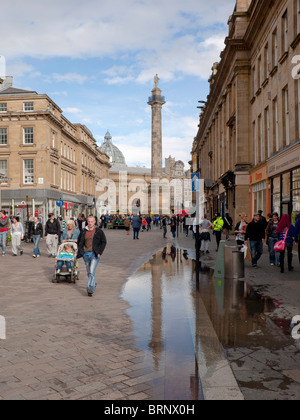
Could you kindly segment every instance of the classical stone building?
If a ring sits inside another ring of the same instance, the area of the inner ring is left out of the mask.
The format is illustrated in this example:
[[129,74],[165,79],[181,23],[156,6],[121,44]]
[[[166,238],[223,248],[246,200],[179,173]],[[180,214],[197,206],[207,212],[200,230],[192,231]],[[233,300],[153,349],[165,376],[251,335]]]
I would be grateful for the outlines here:
[[[148,168],[140,166],[128,166],[124,156],[120,149],[113,143],[111,134],[108,130],[99,149],[101,152],[106,154],[109,158],[111,165],[109,173],[109,179],[106,184],[104,183],[100,192],[98,205],[100,213],[114,213],[119,212],[122,214],[138,212],[142,214],[158,214],[162,213],[171,214],[172,212],[181,211],[183,207],[188,209],[191,205],[192,198],[191,193],[190,170],[186,171],[182,161],[177,161],[171,157],[165,159],[165,166],[160,169],[159,183],[160,187],[160,191],[154,191],[157,179],[152,177],[152,168]],[[170,194],[169,199],[163,202],[164,197],[166,199],[167,194]],[[107,185],[107,192],[104,194],[104,186]],[[155,196],[158,197],[158,202],[154,202]],[[169,206],[164,208],[165,204]],[[170,189],[166,188],[171,185]]]
[[[84,125],[71,123],[63,116],[62,111],[46,94],[40,94],[36,92],[14,88],[9,77],[0,91],[0,171],[7,180],[6,184],[1,182],[1,194],[2,208],[8,210],[10,214],[19,214],[23,220],[29,215],[39,215],[44,222],[49,212],[53,212],[57,215],[61,214],[68,217],[95,211],[96,186],[99,180],[108,176],[110,165],[108,157],[97,149],[96,142],[91,132]],[[65,203],[61,209],[56,204],[60,199]]]
[[234,11],[228,22],[229,28],[228,36],[225,40],[225,47],[220,56],[220,62],[214,64],[212,74],[209,80],[210,90],[200,115],[199,129],[194,141],[192,153],[192,172],[199,172],[205,181],[205,207],[211,218],[216,211],[229,212],[236,222],[241,212],[246,211],[250,219],[254,212],[261,209],[266,213],[273,211],[295,215],[300,209],[300,73],[300,0],[259,0],[237,0]]

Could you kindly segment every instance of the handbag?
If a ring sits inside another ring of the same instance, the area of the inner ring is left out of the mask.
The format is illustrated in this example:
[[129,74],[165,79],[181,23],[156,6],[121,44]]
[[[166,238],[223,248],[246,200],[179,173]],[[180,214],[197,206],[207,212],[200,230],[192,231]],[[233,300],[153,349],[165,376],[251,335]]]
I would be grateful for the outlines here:
[[274,251],[278,253],[283,252],[285,249],[285,244],[288,232],[289,229],[287,229],[284,240],[279,241],[274,244]]

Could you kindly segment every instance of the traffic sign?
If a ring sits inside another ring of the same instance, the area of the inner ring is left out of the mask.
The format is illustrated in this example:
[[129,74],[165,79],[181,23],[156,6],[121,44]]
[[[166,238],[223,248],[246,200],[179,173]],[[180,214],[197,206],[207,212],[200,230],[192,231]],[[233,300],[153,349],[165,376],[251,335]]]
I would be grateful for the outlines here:
[[196,174],[191,174],[192,188],[192,192],[195,192],[200,191],[200,173],[194,173]]
[[56,204],[58,207],[63,207],[64,204],[63,199],[62,201],[61,199],[57,201]]

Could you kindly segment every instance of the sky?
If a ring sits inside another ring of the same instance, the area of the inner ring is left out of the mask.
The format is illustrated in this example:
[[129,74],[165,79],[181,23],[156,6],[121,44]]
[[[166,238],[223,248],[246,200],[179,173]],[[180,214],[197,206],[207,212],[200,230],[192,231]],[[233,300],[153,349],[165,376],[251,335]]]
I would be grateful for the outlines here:
[[63,114],[70,122],[85,124],[100,146],[104,140],[105,133],[109,130],[114,144],[122,151],[129,166],[151,166],[151,108],[147,103],[154,85],[155,73],[159,76],[159,87],[166,99],[162,113],[163,159],[170,156],[187,163],[190,159],[193,140],[197,133],[199,121],[198,100],[206,100],[209,90],[208,80],[214,62],[219,61],[225,38],[228,34],[227,22],[235,7],[236,0],[87,0],[83,2],[78,0],[53,0],[49,2],[38,0],[12,0],[8,3],[0,0],[0,55],[6,59],[6,75],[14,77],[14,87],[36,91],[40,94],[46,94],[63,110]]

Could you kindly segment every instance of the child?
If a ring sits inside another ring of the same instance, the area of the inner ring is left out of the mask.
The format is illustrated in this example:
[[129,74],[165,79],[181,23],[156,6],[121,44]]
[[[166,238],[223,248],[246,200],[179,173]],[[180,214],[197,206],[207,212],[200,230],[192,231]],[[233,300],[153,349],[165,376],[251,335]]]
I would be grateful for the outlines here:
[[67,267],[67,268],[70,273],[72,272],[71,263],[70,261],[74,258],[74,256],[73,247],[70,245],[65,245],[62,252],[58,255],[58,258],[65,259],[69,259],[71,260],[69,261],[58,261],[57,264],[57,269],[56,273],[59,274],[65,262]]

